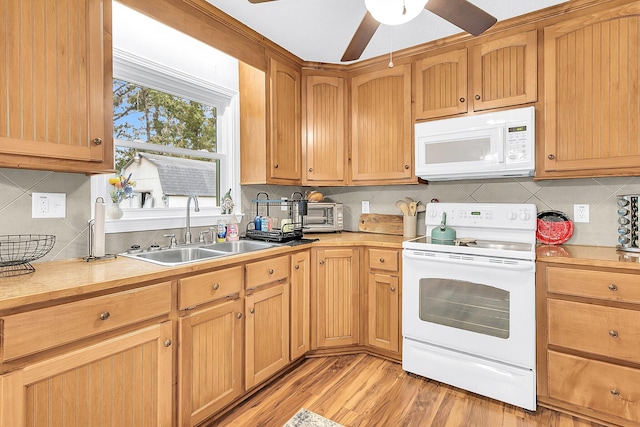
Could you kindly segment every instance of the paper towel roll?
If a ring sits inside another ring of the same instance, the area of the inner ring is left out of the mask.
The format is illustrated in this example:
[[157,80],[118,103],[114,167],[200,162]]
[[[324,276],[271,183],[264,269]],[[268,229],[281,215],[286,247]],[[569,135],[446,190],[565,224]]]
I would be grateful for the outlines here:
[[92,244],[92,255],[95,257],[105,257],[105,204],[103,199],[100,197],[96,199],[95,206],[95,214]]

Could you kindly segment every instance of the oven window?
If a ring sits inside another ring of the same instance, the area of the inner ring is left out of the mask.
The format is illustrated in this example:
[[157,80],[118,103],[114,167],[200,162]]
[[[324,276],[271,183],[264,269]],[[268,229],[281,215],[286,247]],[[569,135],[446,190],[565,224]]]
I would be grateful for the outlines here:
[[424,278],[419,281],[419,318],[424,321],[505,339],[509,337],[509,293],[504,290],[489,286],[466,281],[438,278]]

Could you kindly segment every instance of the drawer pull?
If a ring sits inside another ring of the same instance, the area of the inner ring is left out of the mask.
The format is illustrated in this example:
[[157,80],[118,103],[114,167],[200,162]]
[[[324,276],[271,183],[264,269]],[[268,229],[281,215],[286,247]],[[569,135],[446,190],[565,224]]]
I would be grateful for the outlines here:
[[379,260],[380,263],[384,263],[384,258],[381,257]]
[[618,332],[614,330],[610,330],[609,333],[610,337],[615,338],[619,337],[618,336]]
[[297,270],[299,270],[300,266],[299,265],[295,265],[294,269],[295,268]]
[[104,321],[110,318],[110,313],[108,311],[104,311],[106,312],[101,313],[99,317],[100,319]]
[[269,269],[269,273],[270,275],[274,274],[274,270],[273,269]]
[[320,266],[321,265],[324,265],[325,261],[323,260],[319,261]]
[[618,289],[617,285],[613,284],[609,284],[608,287],[609,290],[613,292],[617,291]]
[[164,346],[167,347],[171,346],[172,342],[170,339],[167,339],[166,341],[165,339]]
[[251,309],[249,310],[251,314],[254,314],[255,312],[255,308],[251,307],[253,308],[249,308]]
[[238,318],[236,319],[241,319],[243,315],[241,314],[243,313],[237,313],[236,317]]
[[391,287],[390,290],[391,292],[395,292],[395,287]]
[[610,391],[611,395],[615,397],[619,397],[620,394],[619,393],[616,389],[611,389]]
[[213,286],[213,290],[218,290],[220,286],[218,283],[215,283]]

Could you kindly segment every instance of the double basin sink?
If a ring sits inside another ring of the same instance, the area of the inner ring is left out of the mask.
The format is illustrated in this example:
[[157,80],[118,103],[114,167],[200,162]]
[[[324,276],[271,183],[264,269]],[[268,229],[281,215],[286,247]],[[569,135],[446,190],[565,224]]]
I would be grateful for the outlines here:
[[239,240],[241,241],[215,243],[209,244],[199,244],[180,247],[152,250],[136,253],[126,253],[121,255],[165,266],[178,266],[183,264],[250,252],[280,246],[277,244],[264,242]]

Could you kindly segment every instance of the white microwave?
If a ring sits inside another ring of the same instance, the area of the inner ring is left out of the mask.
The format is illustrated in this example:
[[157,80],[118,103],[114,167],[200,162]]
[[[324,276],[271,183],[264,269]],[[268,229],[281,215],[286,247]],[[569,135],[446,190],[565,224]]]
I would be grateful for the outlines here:
[[419,123],[415,125],[415,163],[416,175],[425,180],[444,180],[525,176],[533,176],[535,168],[535,107],[522,108]]

